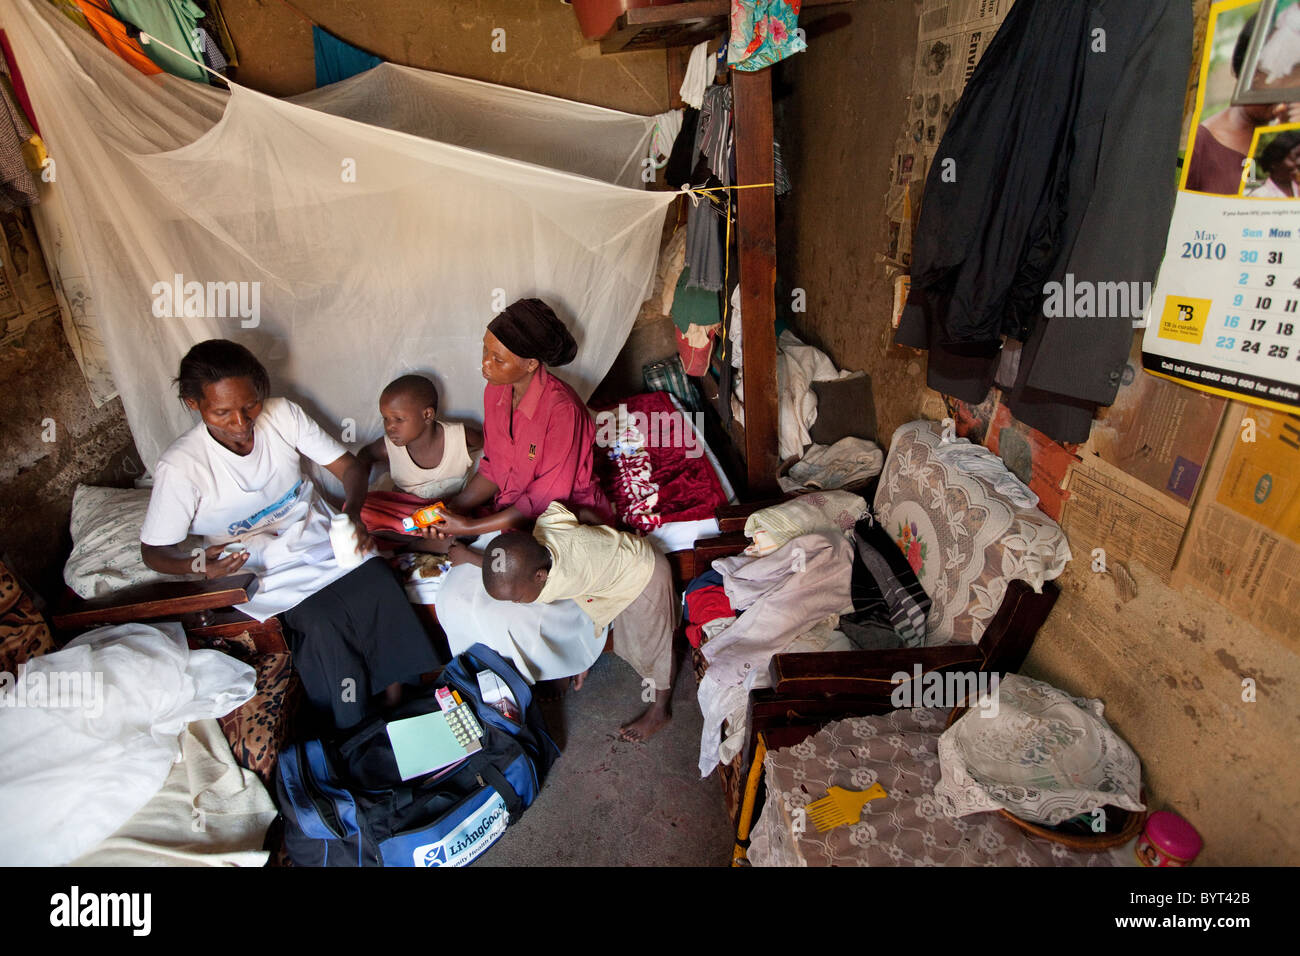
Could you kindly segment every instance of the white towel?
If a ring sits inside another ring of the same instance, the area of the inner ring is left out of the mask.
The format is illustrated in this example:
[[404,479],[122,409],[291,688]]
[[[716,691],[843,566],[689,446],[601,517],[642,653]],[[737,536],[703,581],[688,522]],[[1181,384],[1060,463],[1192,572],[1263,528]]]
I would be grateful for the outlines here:
[[672,152],[675,141],[683,126],[683,110],[675,109],[656,115],[650,143],[649,156],[655,168],[661,168],[666,165]]
[[680,95],[683,101],[695,109],[700,109],[703,103],[704,92],[711,78],[712,59],[707,52],[708,41],[703,41],[692,49],[684,79],[680,89]]

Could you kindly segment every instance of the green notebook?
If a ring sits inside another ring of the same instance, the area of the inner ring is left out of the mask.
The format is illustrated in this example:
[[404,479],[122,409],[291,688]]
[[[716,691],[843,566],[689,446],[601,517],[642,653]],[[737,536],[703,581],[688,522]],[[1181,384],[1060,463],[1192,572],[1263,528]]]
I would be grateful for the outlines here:
[[408,780],[452,764],[480,749],[482,732],[469,707],[462,705],[447,711],[437,711],[415,717],[388,722],[387,730],[401,780]]

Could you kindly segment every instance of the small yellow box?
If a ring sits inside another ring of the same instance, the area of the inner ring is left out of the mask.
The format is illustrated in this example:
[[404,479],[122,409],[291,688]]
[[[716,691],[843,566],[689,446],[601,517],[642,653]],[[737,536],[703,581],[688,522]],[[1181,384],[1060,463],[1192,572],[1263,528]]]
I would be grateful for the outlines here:
[[1201,343],[1213,300],[1170,295],[1166,299],[1160,319],[1158,337],[1180,342],[1195,344]]

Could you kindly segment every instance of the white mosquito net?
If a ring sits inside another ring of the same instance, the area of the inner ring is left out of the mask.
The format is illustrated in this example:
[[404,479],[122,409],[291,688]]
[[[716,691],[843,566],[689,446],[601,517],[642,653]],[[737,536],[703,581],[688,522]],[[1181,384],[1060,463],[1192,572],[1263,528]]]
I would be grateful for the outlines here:
[[285,102],[235,85],[229,93],[173,77],[141,75],[43,0],[0,0],[0,25],[7,31],[54,166],[33,213],[62,300],[70,339],[98,400],[119,392],[138,449],[150,469],[168,444],[198,419],[176,399],[172,381],[185,350],[200,340],[220,336],[243,343],[268,366],[275,393],[291,397],[338,437],[359,442],[379,436],[378,393],[389,380],[409,370],[430,374],[440,387],[444,415],[482,418],[481,337],[491,316],[517,297],[540,296],[568,323],[580,345],[576,360],[558,372],[585,399],[608,371],[651,287],[665,208],[675,194],[640,190],[640,170],[655,120],[478,82],[389,65]]

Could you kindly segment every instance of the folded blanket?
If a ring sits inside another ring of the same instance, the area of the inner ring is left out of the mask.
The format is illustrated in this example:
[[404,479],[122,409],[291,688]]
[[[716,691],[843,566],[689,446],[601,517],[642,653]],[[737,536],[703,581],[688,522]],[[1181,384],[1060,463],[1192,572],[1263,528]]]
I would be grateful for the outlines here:
[[269,854],[263,848],[266,832],[278,813],[266,788],[254,772],[238,765],[216,720],[191,721],[181,736],[182,760],[174,764],[163,788],[117,831],[71,865],[82,866],[263,866]]
[[598,411],[595,469],[600,483],[627,529],[644,533],[668,523],[712,518],[717,509],[727,502],[727,494],[705,452],[704,438],[691,419],[681,412],[667,392],[654,392],[627,397],[613,407]]
[[867,509],[865,500],[860,496],[844,491],[829,491],[807,494],[755,512],[747,520],[743,533],[754,542],[744,552],[750,556],[762,556],[770,554],[802,534],[838,532],[847,535]]

